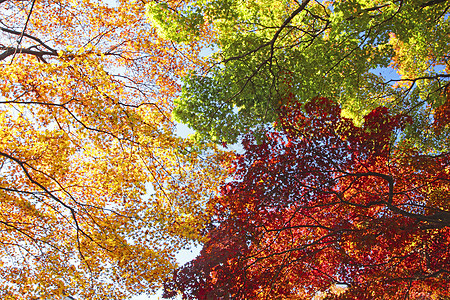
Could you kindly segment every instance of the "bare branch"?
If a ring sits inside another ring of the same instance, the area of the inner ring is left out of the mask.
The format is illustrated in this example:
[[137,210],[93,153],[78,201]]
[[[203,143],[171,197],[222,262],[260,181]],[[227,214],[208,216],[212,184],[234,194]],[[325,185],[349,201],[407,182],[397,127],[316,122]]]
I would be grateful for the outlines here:
[[422,8],[438,4],[443,3],[449,1],[447,0],[432,0],[427,2],[426,2],[420,5],[421,9]]
[[0,55],[0,61],[1,61],[12,55],[17,55],[15,54],[20,53],[32,55],[36,57],[40,60],[46,63],[46,60],[42,57],[45,56],[57,56],[57,53],[53,52],[45,51],[37,51],[29,49],[24,48],[4,47],[0,47],[0,50],[6,50],[1,54]]
[[48,50],[52,52],[56,55],[57,54],[56,50],[47,45],[41,40],[40,39],[29,34],[23,32],[19,32],[14,30],[2,27],[0,27],[0,30],[7,33],[13,34],[19,36],[23,36],[31,39],[37,42]]

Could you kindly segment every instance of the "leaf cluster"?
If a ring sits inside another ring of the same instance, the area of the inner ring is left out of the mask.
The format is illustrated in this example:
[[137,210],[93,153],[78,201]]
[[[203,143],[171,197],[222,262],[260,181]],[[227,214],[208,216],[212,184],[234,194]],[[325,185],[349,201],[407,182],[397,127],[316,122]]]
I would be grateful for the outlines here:
[[170,115],[173,105],[171,99],[180,92],[178,77],[203,64],[202,59],[192,60],[200,49],[195,43],[182,47],[163,40],[146,21],[142,4],[123,1],[117,8],[100,1],[0,1],[0,152],[0,299],[57,299],[67,296],[83,299],[123,299],[140,293],[153,293],[175,266],[175,253],[192,241],[203,240],[198,233],[209,220],[217,185],[226,175],[223,166],[229,156],[210,145],[199,145],[176,136],[175,127]]
[[318,98],[306,104],[304,111],[301,104],[284,108],[280,124],[282,130],[269,132],[264,142],[259,143],[249,134],[243,141],[245,152],[235,160],[234,179],[223,187],[216,209],[216,225],[208,231],[209,238],[198,257],[176,271],[166,285],[166,297],[174,296],[178,290],[188,299],[315,299],[319,294],[324,299],[395,299],[413,297],[449,298],[450,269],[449,244],[450,209],[448,200],[450,178],[448,153],[436,156],[424,155],[409,145],[393,144],[391,136],[400,132],[413,120],[405,115],[394,115],[385,107],[378,108],[366,116],[363,127],[356,127],[351,120],[340,116],[342,111],[337,104],[325,98]]
[[353,119],[355,123],[361,125],[365,115],[381,104],[399,113],[407,113],[414,116],[415,121],[406,132],[405,139],[409,139],[424,150],[433,148],[437,151],[446,151],[448,143],[448,127],[437,134],[432,129],[435,109],[445,103],[445,92],[448,87],[448,39],[449,31],[448,4],[444,1],[393,1],[389,2],[371,1],[279,1],[226,1],[219,4],[215,1],[195,2],[191,3],[195,10],[203,14],[204,26],[210,28],[207,34],[216,37],[210,42],[219,48],[214,55],[216,61],[206,73],[190,73],[185,80],[183,93],[176,103],[174,114],[175,118],[196,130],[199,136],[208,140],[234,142],[245,132],[274,122],[279,115],[279,108],[293,99],[304,104],[316,96],[329,97],[336,100],[342,107],[344,115]]

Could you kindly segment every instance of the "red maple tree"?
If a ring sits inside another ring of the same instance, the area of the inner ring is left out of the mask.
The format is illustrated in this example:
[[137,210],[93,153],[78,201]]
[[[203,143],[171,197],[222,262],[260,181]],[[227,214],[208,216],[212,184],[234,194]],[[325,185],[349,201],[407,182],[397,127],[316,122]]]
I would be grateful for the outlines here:
[[316,98],[304,107],[298,106],[285,111],[279,123],[282,130],[270,132],[262,143],[258,143],[249,135],[243,142],[245,153],[238,156],[233,170],[234,180],[224,186],[216,211],[217,215],[207,234],[209,238],[198,257],[176,271],[165,287],[165,297],[173,297],[180,290],[186,298],[207,299],[345,299],[443,299],[450,296],[450,185],[449,152],[432,155],[421,153],[406,143],[398,144],[396,138],[410,118],[402,115],[391,116],[386,108],[380,107],[366,116],[363,127],[357,127],[349,120],[340,116],[340,107],[326,98]]

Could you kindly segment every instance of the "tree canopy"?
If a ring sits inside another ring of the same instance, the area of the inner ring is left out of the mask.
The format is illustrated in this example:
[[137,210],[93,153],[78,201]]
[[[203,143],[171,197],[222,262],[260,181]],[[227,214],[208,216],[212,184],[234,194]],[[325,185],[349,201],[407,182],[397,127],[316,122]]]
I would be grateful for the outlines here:
[[176,271],[166,284],[165,297],[171,297],[179,291],[188,299],[315,299],[319,296],[326,299],[443,299],[450,296],[450,183],[450,154],[424,155],[410,145],[393,143],[391,136],[400,134],[411,119],[408,115],[393,115],[386,107],[377,108],[366,116],[362,127],[356,127],[350,119],[341,117],[341,110],[337,104],[325,98],[316,98],[302,108],[300,104],[284,110],[280,123],[281,131],[271,131],[263,142],[258,143],[250,134],[244,140],[245,153],[237,156],[233,171],[234,179],[223,187],[216,209],[216,217],[208,232],[208,240],[198,257]]
[[[101,0],[0,0],[0,298],[5,299],[53,299],[68,296],[81,299],[123,299],[141,293],[152,293],[165,282],[165,296],[172,297],[179,291],[186,297],[202,299],[330,298],[359,299],[414,297],[449,298],[450,161],[449,0],[342,0],[330,1],[252,0],[118,1],[115,6]],[[175,253],[193,241],[205,243],[199,258],[176,270]],[[173,117],[196,129],[196,139],[183,139],[176,135]],[[245,151],[241,156],[219,150],[217,142],[233,143],[241,140]],[[203,57],[205,48],[215,48],[211,57]]]
[[182,94],[175,102],[174,117],[195,129],[200,140],[235,143],[243,137],[244,154],[236,156],[231,182],[225,183],[218,199],[213,220],[205,232],[207,239],[199,256],[174,272],[165,285],[165,297],[172,297],[179,293],[190,299],[352,299],[449,298],[449,242],[450,214],[449,202],[450,90],[449,59],[449,1],[264,1],[215,1],[199,0],[175,8],[166,3],[148,4],[148,13],[160,34],[185,44],[196,41],[204,35],[214,36],[209,45],[217,48],[207,69],[193,71],[184,77]]
[[305,103],[316,96],[329,97],[336,100],[342,107],[342,113],[359,124],[372,109],[383,105],[396,112],[410,114],[414,119],[405,132],[407,138],[428,151],[448,150],[449,141],[448,126],[442,126],[437,135],[434,129],[433,122],[437,109],[446,103],[449,81],[448,65],[450,28],[448,15],[449,1],[439,0],[435,1],[419,0],[397,1],[358,0],[354,1],[281,1],[197,0],[185,5],[189,9],[175,8],[161,4],[150,4],[149,14],[159,16],[159,30],[170,38],[177,32],[189,32],[183,37],[193,41],[206,34],[216,37],[210,42],[219,49],[214,54],[214,64],[205,72],[193,72],[184,79],[183,95],[176,101],[175,117],[195,129],[200,137],[220,142],[236,142],[239,136],[251,129],[263,128],[277,119],[280,107],[286,103],[289,92],[298,101]]
[[15,1],[1,0],[0,5],[0,294],[1,299],[56,299],[65,295],[81,299],[121,299],[138,293],[152,293],[175,266],[175,253],[190,241],[202,239],[197,233],[208,219],[208,208],[217,186],[224,176],[222,166],[226,155],[205,145],[198,145],[176,136],[171,118],[172,99],[179,91],[178,77],[203,64],[196,56],[200,48],[197,42],[186,46],[177,46],[160,38],[146,20],[142,2],[121,1],[115,8],[102,1],[57,1],[47,0]]

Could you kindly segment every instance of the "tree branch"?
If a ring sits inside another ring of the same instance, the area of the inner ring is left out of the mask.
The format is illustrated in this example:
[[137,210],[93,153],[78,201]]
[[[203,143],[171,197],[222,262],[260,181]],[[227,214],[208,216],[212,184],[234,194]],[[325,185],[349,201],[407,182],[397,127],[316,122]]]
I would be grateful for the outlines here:
[[0,54],[0,61],[1,61],[12,55],[19,53],[27,54],[35,56],[40,60],[46,63],[46,60],[42,57],[45,56],[57,56],[57,52],[41,51],[37,51],[29,49],[24,48],[4,47],[0,47],[0,50],[5,50],[4,52]]
[[[27,18],[23,29],[20,35],[17,47],[18,50],[20,46],[24,35],[32,12],[35,4],[36,0],[33,0],[31,6],[30,10],[27,16]],[[11,60],[11,64],[12,63],[14,59],[17,52],[15,51]]]
[[427,2],[426,2],[420,5],[421,9],[422,8],[438,4],[443,3],[449,0],[432,0]]
[[19,36],[23,36],[31,39],[37,42],[48,50],[52,52],[56,55],[57,53],[57,51],[44,43],[43,41],[38,38],[26,33],[22,33],[14,30],[2,27],[0,27],[0,30],[4,32]]

